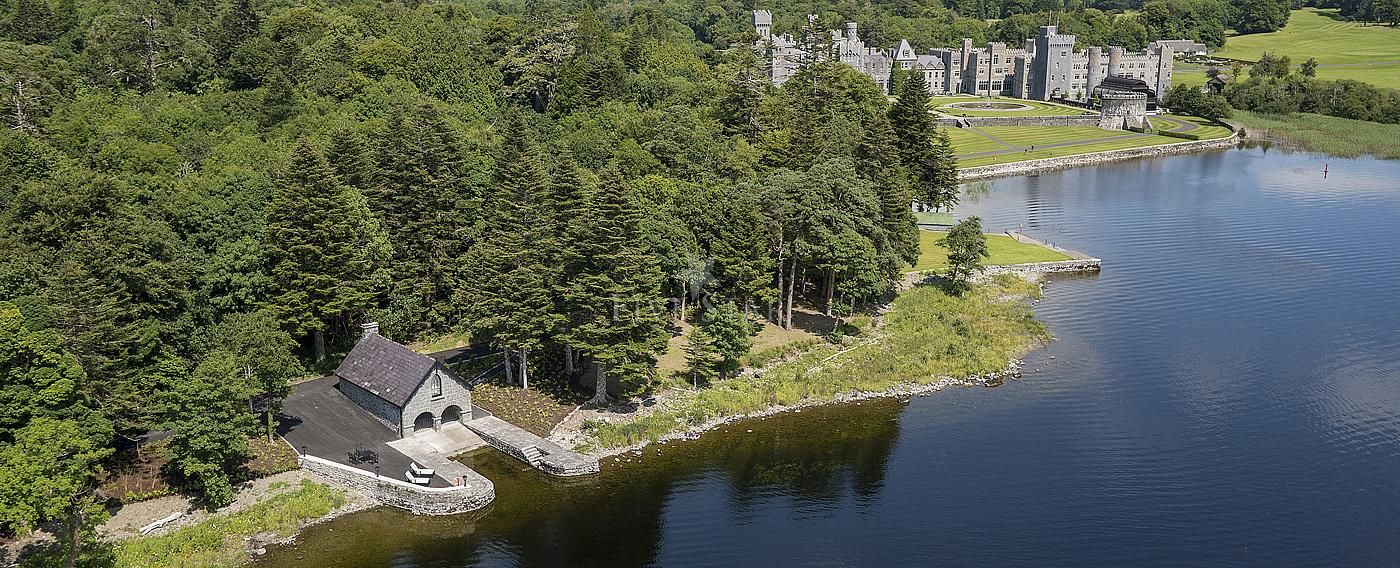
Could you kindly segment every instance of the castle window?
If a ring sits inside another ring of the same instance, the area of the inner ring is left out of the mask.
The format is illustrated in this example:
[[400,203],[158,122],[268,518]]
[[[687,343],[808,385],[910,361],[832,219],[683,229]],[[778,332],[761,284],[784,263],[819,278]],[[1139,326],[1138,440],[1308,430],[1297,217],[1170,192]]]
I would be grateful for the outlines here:
[[432,398],[438,398],[443,396],[442,372],[434,372],[430,378],[431,384],[431,394]]

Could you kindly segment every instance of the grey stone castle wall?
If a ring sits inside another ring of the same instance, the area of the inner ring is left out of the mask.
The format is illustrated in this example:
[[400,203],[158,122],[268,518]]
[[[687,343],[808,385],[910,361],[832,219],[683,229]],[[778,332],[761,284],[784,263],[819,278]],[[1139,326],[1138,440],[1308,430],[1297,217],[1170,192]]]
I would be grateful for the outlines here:
[[[419,388],[409,399],[402,411],[402,435],[412,434],[415,419],[424,412],[433,414],[435,427],[441,423],[443,411],[450,406],[457,406],[461,409],[463,420],[471,420],[471,392],[464,383],[454,378],[454,374],[447,373],[443,381],[443,396],[436,398],[432,397],[431,378],[423,381]],[[440,362],[432,372],[443,370]]]
[[337,385],[342,393],[375,418],[395,432],[400,432],[400,413],[398,408],[381,398],[361,387],[343,379],[338,379]]
[[494,500],[495,495],[493,483],[480,475],[470,479],[463,485],[444,488],[422,487],[384,476],[380,476],[355,468],[312,456],[301,456],[301,467],[340,486],[363,493],[384,504],[407,510],[415,514],[428,515],[449,515],[467,512],[484,507]]

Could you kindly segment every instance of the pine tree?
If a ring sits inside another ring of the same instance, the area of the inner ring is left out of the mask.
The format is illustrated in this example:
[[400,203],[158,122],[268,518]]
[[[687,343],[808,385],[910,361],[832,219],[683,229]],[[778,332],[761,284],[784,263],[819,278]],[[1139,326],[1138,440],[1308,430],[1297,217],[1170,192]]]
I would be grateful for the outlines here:
[[857,149],[857,170],[860,175],[872,182],[880,199],[882,238],[876,239],[876,244],[881,254],[885,271],[902,271],[904,265],[916,263],[919,254],[918,231],[912,209],[913,197],[896,148],[894,131],[887,117],[876,115],[866,127],[863,138]]
[[326,158],[343,184],[363,192],[371,190],[378,173],[363,137],[354,128],[340,127],[331,131]]
[[777,265],[771,255],[767,223],[763,213],[753,198],[746,194],[738,194],[735,199],[715,204],[724,211],[723,222],[718,224],[717,233],[709,248],[710,255],[715,259],[714,269],[723,290],[728,290],[746,314],[752,306],[764,306],[777,299],[777,291],[773,283],[773,274]]
[[498,154],[493,179],[495,190],[488,202],[490,212],[484,223],[486,228],[479,240],[465,255],[463,276],[457,297],[465,309],[468,323],[475,337],[485,338],[501,349],[519,351],[521,385],[528,388],[528,357],[530,351],[540,348],[559,322],[551,292],[554,271],[551,263],[555,240],[543,209],[550,190],[544,168],[527,142],[524,123],[518,114],[512,114],[505,127],[505,139]]
[[[554,155],[549,199],[546,209],[555,242],[554,255],[549,261],[556,271],[550,285],[550,291],[555,303],[555,312],[560,318],[559,326],[566,327],[570,325],[569,317],[573,314],[581,313],[579,309],[571,304],[567,288],[577,275],[572,270],[581,268],[576,264],[569,264],[565,249],[567,245],[571,226],[578,224],[578,215],[588,196],[580,176],[580,169],[572,153],[565,147],[561,147]],[[563,343],[564,374],[569,377],[574,376],[577,353],[567,339],[567,334],[560,334],[554,338]]]
[[686,372],[690,375],[693,384],[697,389],[701,383],[708,384],[721,376],[721,368],[726,357],[716,348],[715,339],[703,326],[695,326],[686,335],[686,344],[683,349],[686,356],[687,367]]
[[370,202],[382,218],[384,227],[394,245],[394,288],[392,294],[400,305],[408,306],[408,313],[399,314],[407,323],[407,331],[413,335],[429,329],[444,327],[454,309],[450,305],[452,263],[460,256],[465,244],[458,229],[471,223],[458,212],[457,203],[471,201],[464,187],[464,170],[457,137],[434,106],[425,104],[409,109],[397,108],[389,114],[388,123],[380,139],[377,158],[379,177]]
[[921,73],[909,73],[899,87],[898,101],[890,108],[889,117],[895,133],[901,161],[908,170],[913,180],[915,188],[914,198],[926,207],[937,208],[947,207],[956,203],[959,182],[954,151],[947,135],[937,128],[935,120],[929,112],[929,97],[926,83]]
[[335,323],[372,306],[374,295],[373,280],[376,268],[371,251],[365,249],[363,230],[374,222],[364,217],[369,213],[356,205],[358,197],[353,190],[342,185],[319,151],[303,139],[298,145],[267,210],[266,230],[263,244],[273,282],[273,291],[269,305],[288,329],[297,336],[312,335],[315,359],[319,362],[325,358],[327,332]]
[[608,399],[606,387],[609,373],[615,374],[623,384],[635,386],[649,378],[654,368],[656,354],[665,347],[665,316],[660,304],[661,274],[654,259],[647,255],[640,228],[642,213],[628,192],[624,181],[615,167],[610,166],[601,172],[601,185],[584,204],[576,222],[569,227],[565,247],[566,270],[576,275],[566,290],[567,300],[574,310],[569,316],[571,327],[565,335],[567,341],[590,357],[596,365],[596,383],[593,404],[604,404]]
[[719,355],[716,369],[721,378],[732,376],[738,371],[740,358],[749,352],[753,344],[752,337],[753,329],[745,315],[731,301],[709,307],[703,315],[699,327],[712,339],[713,347]]

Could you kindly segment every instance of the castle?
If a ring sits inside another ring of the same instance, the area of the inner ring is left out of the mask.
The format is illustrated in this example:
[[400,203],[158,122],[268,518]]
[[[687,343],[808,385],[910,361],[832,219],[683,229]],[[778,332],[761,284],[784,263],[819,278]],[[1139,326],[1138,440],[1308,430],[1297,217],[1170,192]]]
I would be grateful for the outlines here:
[[1042,100],[1057,98],[1087,101],[1106,77],[1123,77],[1143,80],[1161,99],[1171,87],[1173,48],[1171,41],[1152,42],[1144,52],[1127,52],[1119,46],[1104,48],[1095,46],[1083,51],[1074,51],[1075,35],[1059,34],[1055,25],[1041,26],[1035,37],[1025,41],[1021,48],[1008,48],[1005,43],[991,42],[984,48],[974,48],[970,39],[964,38],[961,47],[932,49],[920,55],[903,39],[892,50],[868,46],[859,37],[857,23],[847,21],[844,31],[831,31],[832,51],[830,55],[805,53],[791,34],[773,35],[771,11],[753,11],[753,25],[767,57],[769,78],[779,86],[793,75],[804,61],[834,56],[873,79],[887,95],[896,89],[890,82],[893,66],[912,72],[922,73],[932,95],[963,93],[984,96],[996,95]]

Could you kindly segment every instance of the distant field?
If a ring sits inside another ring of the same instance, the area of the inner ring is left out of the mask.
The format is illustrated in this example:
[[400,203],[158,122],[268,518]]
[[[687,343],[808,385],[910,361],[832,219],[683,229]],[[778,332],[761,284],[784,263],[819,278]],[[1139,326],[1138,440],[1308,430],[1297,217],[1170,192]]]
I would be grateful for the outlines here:
[[[1332,19],[1335,10],[1309,8],[1293,11],[1286,27],[1278,32],[1232,36],[1227,38],[1225,47],[1212,55],[1254,62],[1266,51],[1288,56],[1296,66],[1312,56],[1319,62],[1318,77],[1325,79],[1348,79],[1367,82],[1383,87],[1400,88],[1400,28],[1346,22]],[[1191,85],[1204,84],[1206,68],[1177,62],[1173,80],[1178,83]]]
[[[987,235],[987,243],[991,257],[983,260],[983,265],[999,265],[1068,260],[1071,258],[1056,251],[1032,244],[1021,243],[1005,235]],[[943,232],[920,230],[920,258],[912,270],[921,272],[929,270],[940,271],[947,270],[947,249],[935,243],[947,234]]]
[[[982,97],[966,95],[964,96],[939,96],[931,98],[930,107],[934,110],[947,116],[992,117],[1058,116],[1085,114],[1085,110],[1046,102],[1005,97]],[[1031,107],[1026,109],[1014,110],[974,109],[951,106],[960,103],[980,103],[982,102],[1016,104]]]

